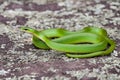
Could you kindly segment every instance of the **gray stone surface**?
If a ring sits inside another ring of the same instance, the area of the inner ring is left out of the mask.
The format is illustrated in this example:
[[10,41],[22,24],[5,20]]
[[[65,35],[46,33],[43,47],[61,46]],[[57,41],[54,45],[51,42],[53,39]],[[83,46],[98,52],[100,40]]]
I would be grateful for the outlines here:
[[[0,80],[120,80],[120,1],[118,0],[0,0]],[[39,49],[35,47],[34,46],[31,41],[32,36],[29,34],[23,32],[18,29],[22,26],[28,26],[37,29],[59,28],[64,28],[72,31],[81,29],[88,25],[92,25],[96,26],[101,27],[107,30],[109,36],[116,41],[116,47],[112,54],[111,55],[99,57],[84,59],[74,59],[66,57],[63,52],[59,52],[52,50],[45,50]]]

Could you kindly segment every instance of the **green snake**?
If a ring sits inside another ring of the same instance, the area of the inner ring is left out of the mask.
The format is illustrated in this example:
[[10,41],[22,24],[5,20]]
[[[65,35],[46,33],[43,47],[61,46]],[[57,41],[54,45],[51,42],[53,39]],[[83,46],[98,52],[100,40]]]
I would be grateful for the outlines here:
[[21,30],[25,30],[24,31],[32,34],[33,36],[32,41],[35,46],[42,49],[51,49],[64,52],[66,53],[66,56],[74,58],[88,58],[98,56],[107,55],[109,54],[114,50],[115,46],[115,42],[109,38],[105,29],[96,27],[89,26],[87,27],[86,27],[81,30],[75,32],[66,30],[61,28],[48,29],[44,30],[37,30],[32,28],[26,27],[21,27]]

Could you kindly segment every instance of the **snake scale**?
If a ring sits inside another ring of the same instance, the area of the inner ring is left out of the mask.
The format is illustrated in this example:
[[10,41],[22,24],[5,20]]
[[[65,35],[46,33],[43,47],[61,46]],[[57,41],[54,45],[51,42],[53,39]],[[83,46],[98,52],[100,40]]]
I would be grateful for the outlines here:
[[32,42],[36,47],[43,49],[51,49],[63,52],[67,53],[66,54],[66,56],[73,58],[89,58],[99,56],[108,55],[114,50],[115,46],[115,42],[109,38],[109,37],[105,29],[91,26],[89,26],[82,29],[83,30],[74,31],[70,31],[60,28],[55,28],[43,30],[38,30],[28,27],[21,27],[21,30],[25,30],[24,31],[32,34],[33,35]]

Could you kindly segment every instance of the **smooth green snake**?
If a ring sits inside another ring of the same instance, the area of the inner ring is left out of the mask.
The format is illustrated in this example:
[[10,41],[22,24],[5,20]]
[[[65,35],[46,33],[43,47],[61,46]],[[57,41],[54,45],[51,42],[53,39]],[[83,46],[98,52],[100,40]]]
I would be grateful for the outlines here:
[[74,32],[70,31],[60,28],[49,29],[43,30],[36,30],[32,28],[26,27],[21,27],[21,30],[25,30],[23,31],[28,32],[32,34],[33,36],[33,37],[32,41],[35,46],[42,49],[51,49],[64,52],[66,53],[66,56],[74,58],[88,58],[98,56],[107,55],[109,54],[114,50],[115,46],[115,42],[109,38],[105,29],[96,27],[89,26],[82,29],[83,30],[76,31]]

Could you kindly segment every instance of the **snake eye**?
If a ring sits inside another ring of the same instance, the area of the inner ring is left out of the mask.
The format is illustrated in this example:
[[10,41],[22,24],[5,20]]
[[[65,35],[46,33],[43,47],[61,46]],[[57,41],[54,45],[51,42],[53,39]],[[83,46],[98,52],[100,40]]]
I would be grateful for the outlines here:
[[25,31],[29,29],[26,29],[28,28],[24,29]]
[[26,27],[21,27],[21,31],[22,30],[26,31],[30,29]]

